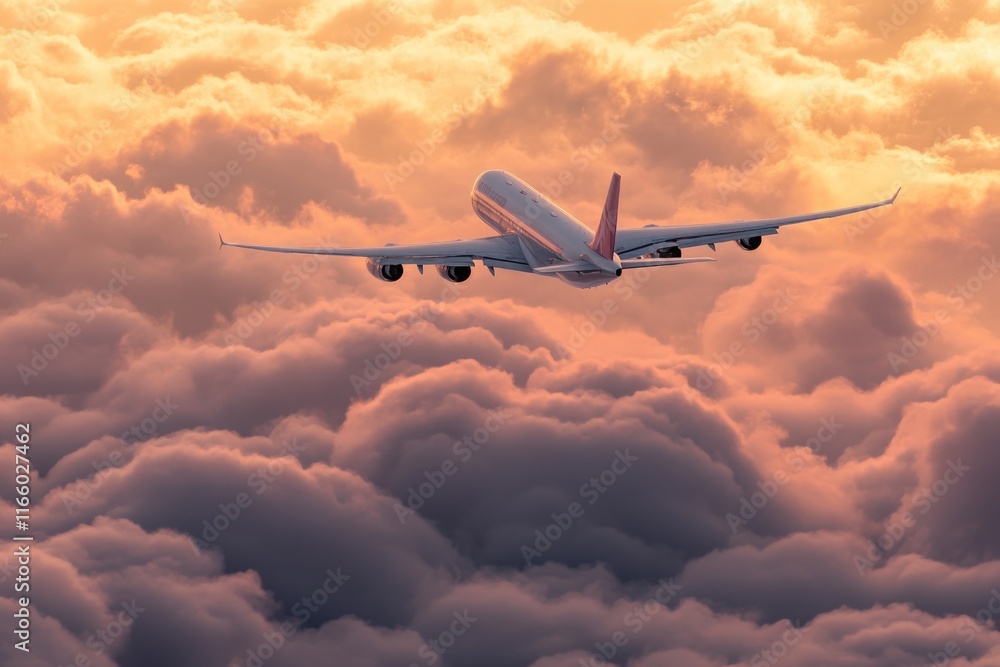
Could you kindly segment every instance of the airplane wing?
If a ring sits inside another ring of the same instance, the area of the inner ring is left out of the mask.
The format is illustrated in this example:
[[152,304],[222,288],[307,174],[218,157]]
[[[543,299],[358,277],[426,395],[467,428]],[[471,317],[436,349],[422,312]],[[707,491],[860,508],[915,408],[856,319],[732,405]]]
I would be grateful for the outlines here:
[[523,254],[520,244],[514,235],[496,236],[464,241],[455,241],[420,244],[346,248],[322,247],[297,247],[263,246],[224,242],[220,234],[220,249],[224,246],[271,252],[360,257],[389,260],[394,264],[473,266],[475,260],[480,260],[489,268],[502,268],[531,272],[531,268]]
[[616,251],[622,259],[637,257],[660,249],[673,247],[684,248],[706,245],[713,245],[720,242],[776,234],[781,226],[846,215],[893,204],[899,193],[898,189],[892,197],[879,202],[803,215],[750,221],[740,221],[699,225],[673,226],[651,226],[617,230]]

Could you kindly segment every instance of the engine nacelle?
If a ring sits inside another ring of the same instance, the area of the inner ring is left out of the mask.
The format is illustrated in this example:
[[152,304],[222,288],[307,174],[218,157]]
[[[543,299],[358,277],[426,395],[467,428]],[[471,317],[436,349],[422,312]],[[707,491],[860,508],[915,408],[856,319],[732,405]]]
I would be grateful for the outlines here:
[[389,282],[395,282],[401,279],[403,272],[403,266],[400,264],[383,264],[382,261],[369,258],[366,263],[366,267],[369,273],[376,278],[382,281]]
[[680,248],[676,246],[670,246],[672,247],[662,248],[655,251],[655,257],[660,258],[679,258],[682,256],[682,252]]
[[439,274],[445,279],[453,283],[460,283],[469,279],[473,268],[469,266],[455,266],[437,265],[436,268]]
[[762,236],[754,236],[752,237],[742,238],[735,241],[739,247],[746,251],[752,251],[758,249],[762,243]]

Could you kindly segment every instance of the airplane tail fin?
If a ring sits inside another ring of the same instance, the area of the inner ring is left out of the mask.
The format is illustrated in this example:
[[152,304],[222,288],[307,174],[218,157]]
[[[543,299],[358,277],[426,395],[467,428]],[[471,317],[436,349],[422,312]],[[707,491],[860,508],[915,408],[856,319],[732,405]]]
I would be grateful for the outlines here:
[[605,258],[610,259],[614,257],[618,213],[621,177],[618,173],[614,173],[612,177],[601,219],[593,241],[589,245],[593,250]]

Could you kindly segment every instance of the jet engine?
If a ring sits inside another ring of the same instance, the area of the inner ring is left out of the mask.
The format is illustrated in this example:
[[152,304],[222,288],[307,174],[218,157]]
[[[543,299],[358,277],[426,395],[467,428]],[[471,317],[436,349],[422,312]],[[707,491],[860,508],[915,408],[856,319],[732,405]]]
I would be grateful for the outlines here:
[[655,256],[658,258],[680,258],[682,255],[681,248],[675,246],[665,248],[661,248],[655,251]]
[[739,247],[746,251],[752,251],[758,249],[762,243],[762,236],[754,236],[740,239],[739,238],[736,242]]
[[441,276],[452,283],[460,283],[468,280],[471,275],[472,267],[468,266],[455,266],[437,265],[436,269]]
[[400,264],[384,264],[379,260],[373,258],[369,258],[366,263],[366,267],[370,274],[381,281],[390,282],[396,282],[403,276],[403,266]]

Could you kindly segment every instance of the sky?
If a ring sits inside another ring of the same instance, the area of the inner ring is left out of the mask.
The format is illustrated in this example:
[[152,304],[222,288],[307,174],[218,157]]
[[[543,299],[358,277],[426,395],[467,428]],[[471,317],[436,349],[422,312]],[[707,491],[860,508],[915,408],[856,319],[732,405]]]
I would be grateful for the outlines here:
[[[1,664],[21,666],[446,666],[1000,665],[1000,530],[1000,449],[1000,263],[1000,4],[996,0],[490,1],[149,0],[136,2],[0,1],[0,411],[5,537],[14,535],[16,424],[30,423],[31,653],[14,648],[17,562],[12,541],[0,555]],[[218,236],[244,243],[346,246],[474,238],[492,234],[471,212],[469,194],[476,175],[493,167],[512,171],[595,228],[612,172],[622,173],[620,226],[685,224],[788,215],[876,201],[903,189],[896,203],[877,212],[784,229],[753,253],[723,243],[711,263],[633,271],[606,287],[577,291],[554,279],[477,268],[462,285],[408,269],[397,284],[374,281],[360,261],[218,249]]]

